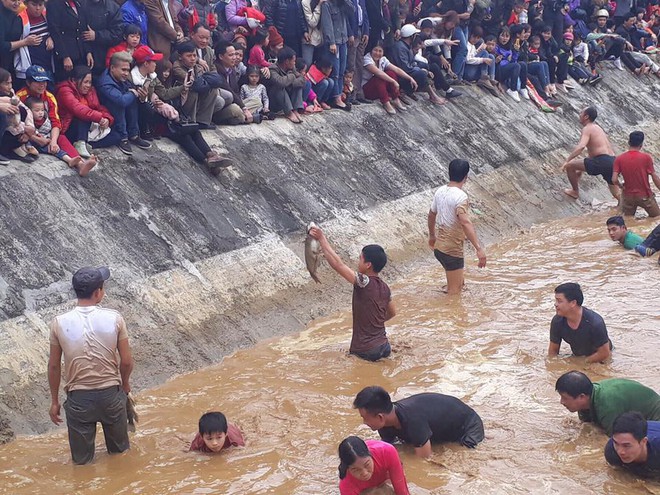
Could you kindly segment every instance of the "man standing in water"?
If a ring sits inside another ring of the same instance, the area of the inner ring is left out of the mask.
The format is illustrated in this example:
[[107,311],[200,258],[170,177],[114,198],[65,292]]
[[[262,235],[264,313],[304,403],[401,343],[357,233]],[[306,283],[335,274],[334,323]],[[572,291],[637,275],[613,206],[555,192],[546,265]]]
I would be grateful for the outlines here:
[[[613,149],[609,140],[602,128],[595,121],[598,114],[595,107],[588,107],[580,113],[579,120],[583,128],[579,142],[560,169],[566,172],[572,189],[564,189],[565,194],[575,199],[579,198],[579,189],[578,182],[584,170],[590,175],[601,175],[608,185],[612,195],[618,200],[620,196],[620,188],[612,182],[613,169],[615,158]],[[583,159],[578,157],[586,147],[589,156]]]
[[387,257],[383,247],[374,244],[363,247],[359,258],[357,272],[348,267],[335,252],[330,245],[322,230],[316,226],[309,230],[309,235],[318,240],[325,258],[333,269],[353,286],[352,312],[353,316],[353,332],[349,352],[363,359],[370,361],[376,361],[391,354],[391,348],[387,337],[384,323],[395,316],[395,308],[391,298],[391,293],[387,284],[379,278],[379,273],[385,266],[387,262]]
[[98,421],[102,424],[108,453],[121,453],[129,448],[126,402],[130,390],[129,379],[133,366],[126,325],[121,315],[116,311],[98,307],[105,294],[104,283],[111,277],[108,267],[94,268],[86,267],[79,270],[73,275],[73,285],[78,301],[77,306],[69,312],[54,318],[50,328],[50,354],[48,368],[48,376],[52,402],[49,413],[54,424],[62,424],[59,396],[59,387],[61,379],[61,360],[64,355],[65,371],[65,390],[67,398],[64,404],[71,453],[74,464],[88,464],[94,457],[96,429]]
[[564,374],[557,380],[555,388],[561,398],[560,403],[571,412],[577,412],[581,421],[586,422],[591,422],[605,430],[608,435],[612,435],[614,420],[625,412],[636,411],[640,412],[646,420],[660,421],[660,395],[651,389],[635,381],[626,379],[607,379],[593,383],[584,373],[577,371],[571,371]]
[[478,265],[481,269],[486,266],[486,254],[479,242],[473,225],[469,216],[468,196],[463,190],[469,171],[469,162],[461,159],[453,159],[449,165],[449,183],[439,188],[436,192],[427,217],[429,237],[428,241],[430,248],[434,250],[434,254],[445,270],[447,281],[447,293],[452,295],[461,293],[464,283],[464,240],[466,236],[476,250],[479,261]]
[[602,317],[594,311],[582,306],[584,298],[580,285],[576,283],[565,283],[555,287],[555,305],[556,313],[551,322],[548,357],[558,356],[562,340],[570,345],[573,355],[578,356],[587,356],[586,361],[588,363],[604,361],[610,357],[612,345],[608,335],[605,323]]

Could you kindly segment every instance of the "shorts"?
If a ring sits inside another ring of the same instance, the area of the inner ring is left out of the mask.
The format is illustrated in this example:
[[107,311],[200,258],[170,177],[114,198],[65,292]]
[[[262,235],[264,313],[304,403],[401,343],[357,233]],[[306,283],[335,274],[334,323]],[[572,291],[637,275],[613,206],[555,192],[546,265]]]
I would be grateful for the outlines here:
[[446,254],[434,248],[434,254],[436,258],[441,264],[446,271],[452,271],[459,270],[464,268],[464,257],[457,257]]
[[126,404],[127,396],[120,386],[113,386],[105,389],[87,390],[77,390],[69,392],[64,405],[69,441],[73,462],[77,464],[86,464],[92,461],[94,457],[97,423],[100,422],[103,426],[106,448],[109,453],[118,453],[123,452],[129,448],[129,442]]
[[627,196],[624,191],[621,204],[621,208],[624,215],[634,216],[638,207],[642,208],[647,212],[650,217],[655,217],[660,216],[660,208],[654,196],[644,198],[635,196]]
[[613,185],[612,179],[615,156],[605,155],[599,155],[595,157],[588,157],[584,159],[584,164],[586,172],[590,175],[594,176],[601,175],[608,184]]
[[375,348],[368,351],[362,352],[350,352],[364,360],[371,361],[378,361],[379,359],[389,357],[391,353],[391,345],[387,342]]
[[475,412],[467,419],[463,426],[463,434],[459,442],[463,445],[469,448],[473,448],[484,439],[484,430],[483,423],[479,415]]

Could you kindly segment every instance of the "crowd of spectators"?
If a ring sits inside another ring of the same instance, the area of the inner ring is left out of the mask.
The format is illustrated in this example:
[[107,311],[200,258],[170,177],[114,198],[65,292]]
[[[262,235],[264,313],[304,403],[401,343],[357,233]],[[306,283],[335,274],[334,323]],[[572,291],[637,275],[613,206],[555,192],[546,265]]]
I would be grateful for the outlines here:
[[660,68],[655,61],[660,18],[657,0],[349,0],[124,0],[0,0],[0,164],[8,164],[10,158],[32,163],[41,152],[57,156],[84,177],[98,162],[93,149],[115,146],[129,156],[137,149],[150,149],[153,139],[174,139],[195,161],[206,164],[215,176],[233,161],[213,151],[200,131],[222,125],[256,124],[281,116],[298,125],[309,115],[333,109],[350,112],[354,106],[379,101],[387,114],[398,114],[425,92],[431,104],[442,105],[461,95],[460,87],[475,84],[494,97],[510,98],[512,104],[528,98],[545,111],[554,111],[575,84],[595,85],[604,77],[598,72],[603,61],[611,61],[616,68],[660,77]]

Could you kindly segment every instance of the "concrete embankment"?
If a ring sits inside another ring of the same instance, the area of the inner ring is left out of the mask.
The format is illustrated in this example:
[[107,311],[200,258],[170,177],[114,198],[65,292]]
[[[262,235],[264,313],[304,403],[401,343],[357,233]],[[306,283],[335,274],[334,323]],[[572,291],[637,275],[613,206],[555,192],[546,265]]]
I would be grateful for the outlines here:
[[114,273],[105,305],[122,311],[128,323],[136,360],[134,388],[153,386],[177,374],[211,364],[235,349],[269,337],[301,329],[309,319],[348,304],[349,295],[329,297],[339,280],[324,267],[321,287],[310,281],[301,258],[304,227],[311,219],[324,225],[340,253],[354,260],[362,244],[375,241],[385,246],[393,261],[384,275],[392,281],[406,261],[422,253],[428,206],[435,188],[446,181],[446,166],[453,157],[468,157],[475,172],[468,186],[480,234],[488,243],[553,217],[580,214],[594,199],[609,200],[609,193],[602,179],[583,178],[583,199],[575,203],[562,194],[567,178],[557,169],[579,136],[578,110],[591,103],[599,106],[601,123],[612,136],[617,150],[622,152],[627,134],[633,127],[647,130],[649,147],[658,142],[660,86],[618,71],[609,73],[598,88],[579,88],[566,100],[563,113],[543,114],[528,103],[490,97],[476,88],[467,88],[465,97],[440,109],[420,101],[404,115],[388,117],[378,105],[362,106],[349,115],[334,110],[309,118],[299,127],[283,120],[256,126],[225,128],[204,134],[212,145],[231,154],[240,164],[216,179],[181,153],[174,143],[161,139],[153,149],[127,158],[115,151],[102,152],[102,164],[82,181],[61,163],[43,157],[34,165],[13,164],[0,170],[0,321],[0,437],[7,440],[15,433],[42,432],[48,428],[46,366],[48,351],[48,323],[54,315],[72,306],[71,275],[79,266],[108,264]]

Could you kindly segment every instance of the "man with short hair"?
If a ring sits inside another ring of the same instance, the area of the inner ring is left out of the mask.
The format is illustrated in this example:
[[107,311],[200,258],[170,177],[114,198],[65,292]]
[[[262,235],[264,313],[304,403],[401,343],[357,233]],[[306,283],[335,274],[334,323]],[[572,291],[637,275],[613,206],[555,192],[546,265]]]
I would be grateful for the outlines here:
[[648,421],[638,412],[628,412],[619,416],[614,422],[612,435],[604,450],[605,458],[610,465],[621,467],[640,477],[660,478],[660,421]]
[[597,426],[604,429],[608,435],[612,434],[614,420],[624,412],[638,411],[648,420],[660,421],[660,396],[656,392],[636,381],[625,379],[607,379],[593,383],[586,374],[578,371],[571,371],[564,374],[557,380],[555,389],[561,397],[560,402],[569,412],[578,412],[579,419],[584,422],[592,422]]
[[151,149],[151,144],[140,137],[138,120],[139,100],[145,101],[148,93],[143,87],[134,88],[129,81],[131,66],[133,59],[131,55],[126,52],[117,52],[112,55],[109,68],[105,70],[99,80],[98,91],[101,102],[107,107],[114,118],[113,130],[120,134],[121,140],[117,146],[125,155],[133,155],[131,143],[142,149]]
[[[564,193],[577,200],[579,196],[579,189],[578,182],[584,170],[590,175],[601,175],[608,184],[611,194],[618,200],[620,196],[619,186],[612,182],[612,176],[615,157],[614,151],[607,136],[601,127],[595,123],[598,113],[596,107],[588,107],[581,112],[579,118],[580,123],[583,127],[580,140],[575,148],[562,165],[561,170],[566,172],[572,189],[565,189]],[[583,159],[578,157],[586,147],[589,156]]]
[[50,327],[50,353],[48,367],[48,377],[51,396],[50,417],[55,424],[62,424],[59,396],[62,356],[65,364],[64,375],[67,398],[64,404],[71,453],[74,464],[88,464],[94,457],[97,422],[102,424],[108,453],[119,453],[129,449],[126,397],[131,390],[129,380],[133,367],[133,362],[124,318],[116,311],[98,307],[105,295],[104,285],[111,275],[107,267],[94,268],[86,267],[78,270],[73,276],[72,282],[78,301],[77,306],[69,312],[54,318]]
[[606,224],[609,236],[614,241],[618,242],[626,249],[635,249],[637,245],[641,244],[643,242],[643,238],[637,234],[627,229],[624,219],[620,216],[614,216],[607,219]]
[[638,207],[643,208],[650,217],[660,216],[660,208],[651,189],[649,182],[649,176],[657,188],[660,189],[660,178],[654,169],[653,159],[649,154],[641,152],[645,136],[642,131],[633,131],[629,136],[629,151],[618,156],[614,161],[612,181],[615,185],[619,183],[619,174],[623,177],[624,182],[621,205],[623,214],[634,216]]
[[363,247],[361,252],[356,271],[348,267],[334,251],[321,229],[313,226],[309,231],[309,235],[318,240],[324,256],[332,268],[348,282],[353,286],[352,310],[353,316],[353,330],[349,353],[369,361],[376,361],[390,355],[391,349],[386,333],[385,322],[394,317],[396,313],[394,305],[391,299],[391,291],[387,284],[380,278],[379,274],[387,263],[387,255],[381,246],[373,244]]
[[484,439],[484,429],[482,420],[475,411],[457,398],[437,393],[425,393],[417,394],[392,403],[389,393],[378,385],[365,388],[358,393],[352,406],[359,411],[364,423],[373,430],[377,430],[382,440],[391,444],[398,440],[413,445],[417,456],[427,458],[432,455],[432,445],[444,442],[457,442],[469,448],[473,448]]
[[[100,76],[104,69],[104,64],[101,62],[105,59],[108,49],[122,42],[124,26],[121,12],[117,3],[113,0],[83,0],[81,7],[86,10],[88,24],[86,30],[82,32],[82,37],[84,41],[88,42],[95,62],[92,72],[94,77]],[[146,37],[146,32],[142,34]]]
[[217,60],[215,66],[221,80],[221,84],[219,88],[219,100],[224,102],[223,107],[217,102],[214,117],[214,122],[232,125],[250,123],[253,121],[253,115],[245,105],[240,96],[239,76],[236,70],[238,56],[235,47],[230,43],[226,41],[221,41],[216,45],[217,51]]
[[556,314],[552,320],[550,330],[550,342],[548,350],[548,357],[553,357],[559,354],[562,340],[569,344],[574,356],[586,356],[587,363],[604,361],[611,356],[612,344],[608,336],[606,326],[602,317],[594,311],[582,306],[584,298],[580,285],[576,283],[563,283],[555,288],[555,304]]
[[464,241],[466,236],[476,250],[479,261],[478,265],[480,269],[486,266],[486,253],[479,243],[475,229],[469,217],[468,195],[463,191],[469,172],[469,162],[461,159],[453,159],[449,165],[449,183],[436,191],[427,217],[428,229],[428,243],[436,258],[441,264],[446,272],[447,284],[447,291],[449,295],[460,294],[464,284]]
[[269,66],[271,77],[263,82],[267,88],[268,95],[271,104],[270,109],[272,113],[283,111],[286,117],[293,123],[302,123],[302,119],[301,114],[304,113],[303,98],[303,89],[305,85],[305,78],[295,70],[296,55],[293,49],[285,46],[278,54],[276,63]]

